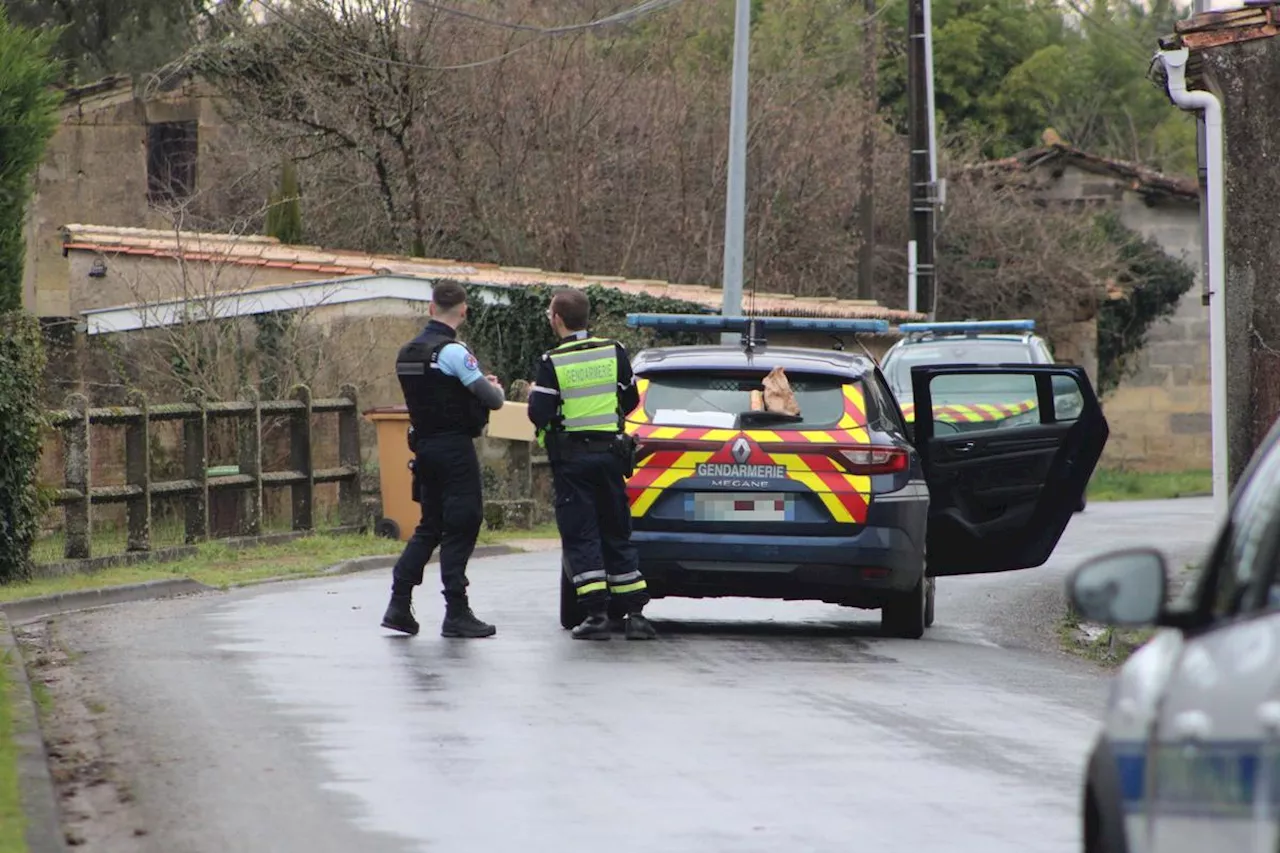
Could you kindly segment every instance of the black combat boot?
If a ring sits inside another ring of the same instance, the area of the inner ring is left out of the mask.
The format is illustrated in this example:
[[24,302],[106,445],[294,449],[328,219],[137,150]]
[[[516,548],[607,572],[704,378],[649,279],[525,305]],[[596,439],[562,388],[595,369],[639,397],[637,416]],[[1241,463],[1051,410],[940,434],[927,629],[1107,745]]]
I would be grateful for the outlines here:
[[586,619],[572,630],[573,639],[592,640],[611,640],[611,626],[607,611],[597,611],[589,614]]
[[607,610],[610,627],[614,632],[622,632],[625,626],[626,610],[620,605],[611,600]]
[[389,604],[384,614],[381,625],[385,628],[402,632],[411,635],[416,635],[419,631],[419,624],[415,618],[410,595],[393,593]]
[[627,614],[625,621],[625,637],[629,640],[651,640],[657,638],[657,632],[648,619],[639,612]]
[[441,629],[441,636],[453,638],[483,638],[493,636],[496,632],[496,627],[477,618],[471,610],[467,601],[463,599],[459,601],[451,601],[446,604],[446,612]]

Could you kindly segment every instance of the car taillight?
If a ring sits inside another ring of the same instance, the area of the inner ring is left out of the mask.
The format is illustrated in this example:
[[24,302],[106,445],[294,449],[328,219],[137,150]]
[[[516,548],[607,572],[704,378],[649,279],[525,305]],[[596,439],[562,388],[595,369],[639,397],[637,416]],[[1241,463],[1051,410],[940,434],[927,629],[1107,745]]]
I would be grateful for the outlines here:
[[906,470],[908,466],[908,457],[906,451],[897,447],[865,446],[838,451],[845,461],[845,466],[853,473],[868,475],[894,473]]

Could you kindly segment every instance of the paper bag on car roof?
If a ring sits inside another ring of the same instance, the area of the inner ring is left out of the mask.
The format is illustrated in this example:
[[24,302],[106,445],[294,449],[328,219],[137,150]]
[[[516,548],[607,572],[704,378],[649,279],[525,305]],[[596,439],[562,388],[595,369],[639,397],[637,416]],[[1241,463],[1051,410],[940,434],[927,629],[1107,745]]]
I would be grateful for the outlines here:
[[794,416],[800,416],[800,408],[786,376],[781,366],[775,366],[763,379],[765,410],[773,412],[779,412]]

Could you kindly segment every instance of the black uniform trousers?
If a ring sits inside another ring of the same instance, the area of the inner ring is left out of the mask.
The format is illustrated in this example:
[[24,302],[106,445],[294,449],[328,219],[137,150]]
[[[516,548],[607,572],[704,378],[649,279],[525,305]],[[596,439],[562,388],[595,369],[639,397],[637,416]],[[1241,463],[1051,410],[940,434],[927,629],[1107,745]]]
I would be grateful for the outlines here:
[[592,451],[569,448],[552,464],[556,519],[568,574],[578,594],[578,599],[589,612],[604,613],[611,601],[619,611],[639,613],[649,599],[646,584],[640,572],[637,552],[631,541],[631,514],[625,486],[626,464],[618,454],[608,451]]
[[415,462],[421,512],[420,521],[393,570],[393,593],[408,593],[423,582],[425,567],[436,548],[440,547],[440,570],[444,598],[451,603],[464,603],[467,585],[466,567],[475,547],[483,519],[481,468],[472,439],[464,435],[419,437],[416,442]]

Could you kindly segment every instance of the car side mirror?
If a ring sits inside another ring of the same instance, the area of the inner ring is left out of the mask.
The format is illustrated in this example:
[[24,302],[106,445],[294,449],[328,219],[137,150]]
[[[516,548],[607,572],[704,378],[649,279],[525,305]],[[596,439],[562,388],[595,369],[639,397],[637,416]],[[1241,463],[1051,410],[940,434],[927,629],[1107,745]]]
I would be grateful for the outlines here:
[[1117,627],[1136,627],[1156,624],[1164,608],[1167,584],[1165,559],[1158,550],[1144,548],[1117,551],[1088,560],[1074,571],[1068,581],[1068,596],[1077,614],[1086,621]]

